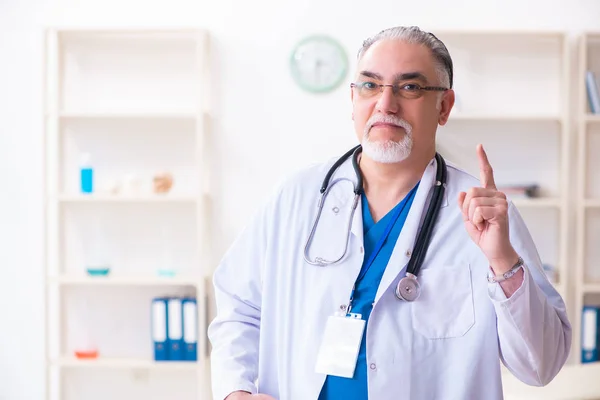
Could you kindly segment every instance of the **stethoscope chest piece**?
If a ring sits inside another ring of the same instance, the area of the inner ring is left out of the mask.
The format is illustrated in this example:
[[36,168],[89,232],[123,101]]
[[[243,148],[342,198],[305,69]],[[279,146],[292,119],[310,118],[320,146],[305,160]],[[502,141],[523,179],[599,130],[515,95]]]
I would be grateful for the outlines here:
[[397,285],[395,294],[398,299],[407,301],[411,302],[416,300],[419,296],[421,292],[421,288],[419,283],[416,278],[413,274],[407,273],[405,277],[400,280]]

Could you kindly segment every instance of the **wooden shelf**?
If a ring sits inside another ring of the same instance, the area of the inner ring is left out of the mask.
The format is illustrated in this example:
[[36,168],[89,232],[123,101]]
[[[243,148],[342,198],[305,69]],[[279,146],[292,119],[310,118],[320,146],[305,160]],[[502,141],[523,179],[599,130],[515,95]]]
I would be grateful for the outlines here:
[[591,123],[600,123],[600,114],[586,114],[584,118],[586,122]]
[[566,364],[551,383],[544,387],[538,387],[527,385],[520,381],[503,366],[502,368],[502,377],[505,400],[543,400],[566,399],[597,399],[600,392],[600,381],[597,376],[600,376],[600,363],[591,363],[587,364]]
[[436,30],[435,34],[442,40],[455,39],[483,40],[493,38],[505,38],[509,40],[517,40],[521,41],[526,40],[551,39],[559,41],[564,38],[564,32],[559,30],[538,30],[516,29],[507,30],[499,29],[483,29],[475,31],[469,30]]
[[[111,379],[94,380],[94,374],[76,376],[78,383],[73,385],[73,377],[60,369],[158,370],[175,374],[160,374],[163,380],[175,379],[181,397],[198,400],[208,397],[203,375],[207,372],[207,309],[205,305],[211,244],[207,236],[209,193],[205,190],[210,174],[208,131],[210,127],[210,53],[208,32],[201,29],[174,29],[50,28],[45,31],[44,161],[45,241],[45,365],[55,373],[48,375],[43,399],[84,398],[91,393],[132,393],[134,382],[119,379],[120,371]],[[166,317],[166,309],[155,308],[152,300],[158,296],[189,297],[197,303],[168,302],[169,313],[182,312],[179,323],[184,332],[196,335],[198,362],[153,360],[153,335],[163,335],[167,325],[179,322]],[[88,276],[84,268],[86,259],[121,259],[126,269],[113,269],[108,276]],[[80,193],[83,154],[91,154],[95,193]],[[175,187],[168,193],[157,194],[152,191],[154,178],[159,171],[167,171],[174,176]],[[100,349],[100,359],[77,359],[70,349],[93,340]],[[172,277],[158,275],[163,266],[174,266],[180,272]],[[159,398],[171,398],[172,392],[157,393],[145,387]],[[140,187],[128,183],[130,177],[139,178]],[[121,189],[118,194],[108,190],[117,185]],[[184,379],[179,371],[189,371]]]
[[163,112],[150,111],[146,112],[100,112],[96,113],[84,112],[80,113],[74,112],[75,113],[67,112],[61,113],[57,116],[62,119],[87,119],[91,120],[96,119],[196,119],[203,114],[201,113],[196,113],[184,111],[185,112]]
[[180,286],[203,286],[205,280],[203,277],[181,276],[168,277],[144,275],[140,276],[121,276],[117,275],[99,276],[94,277],[85,275],[66,274],[61,276],[51,276],[47,279],[50,284],[68,286],[171,286],[175,285]]
[[[590,114],[589,109],[589,100],[587,86],[587,71],[596,69],[597,50],[592,50],[597,46],[589,42],[595,38],[593,32],[585,32],[579,37],[577,49],[578,60],[576,81],[579,88],[578,92],[576,121],[577,137],[577,152],[573,164],[573,178],[576,178],[577,190],[576,208],[577,214],[577,227],[574,239],[575,248],[573,268],[574,286],[574,300],[573,315],[570,316],[573,328],[572,360],[577,363],[581,363],[582,337],[582,311],[590,294],[600,294],[600,283],[592,281],[587,279],[587,266],[597,264],[597,254],[593,248],[594,242],[590,235],[594,236],[595,229],[589,216],[589,211],[600,207],[600,199],[588,196],[597,191],[593,184],[597,179],[597,168],[593,161],[597,142],[594,134],[590,139],[589,134],[594,133],[600,120],[600,114]],[[600,386],[591,384],[599,381],[590,378],[584,385],[571,384],[574,388],[578,386],[596,387],[594,398],[600,397]],[[600,363],[593,366],[596,376],[600,373]]]
[[560,198],[517,198],[512,200],[515,206],[519,207],[536,208],[559,208],[562,206],[562,202]]
[[585,199],[583,203],[584,207],[589,208],[599,208],[600,206],[600,199]]
[[111,27],[104,27],[100,28],[83,26],[78,27],[68,26],[55,27],[62,41],[79,40],[90,40],[101,38],[106,38],[116,40],[131,39],[154,40],[162,40],[166,39],[173,40],[198,40],[208,35],[208,31],[200,30],[196,27],[157,28],[155,27],[150,28],[124,27],[116,29]]
[[582,290],[584,294],[600,294],[600,282],[592,282],[590,283],[584,283],[583,288]]
[[198,197],[190,195],[173,195],[169,194],[161,195],[139,195],[135,196],[121,195],[97,194],[91,194],[87,195],[83,194],[63,194],[56,197],[57,201],[64,203],[104,203],[108,202],[113,203],[194,203],[199,201]]
[[113,369],[140,369],[155,370],[159,369],[197,371],[200,367],[199,362],[187,361],[156,361],[149,359],[121,358],[102,358],[86,360],[78,359],[74,357],[62,357],[52,362],[53,365],[63,368],[90,368]]
[[453,121],[470,121],[477,122],[494,121],[517,122],[553,122],[560,123],[564,120],[561,116],[555,115],[506,115],[498,114],[500,115],[486,114],[457,113],[455,114],[451,114],[448,121],[450,123]]

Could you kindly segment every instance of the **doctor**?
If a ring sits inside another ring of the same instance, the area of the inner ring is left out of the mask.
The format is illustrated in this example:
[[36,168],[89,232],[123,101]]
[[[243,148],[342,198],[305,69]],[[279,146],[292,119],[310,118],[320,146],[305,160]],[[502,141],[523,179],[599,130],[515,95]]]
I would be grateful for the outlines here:
[[434,36],[415,27],[398,27],[385,30],[365,41],[358,55],[358,70],[351,88],[352,116],[360,145],[334,164],[337,159],[303,170],[282,185],[252,220],[225,255],[214,275],[217,315],[207,331],[212,345],[212,379],[214,400],[348,400],[503,399],[500,362],[525,384],[539,386],[548,384],[564,365],[571,346],[571,329],[562,299],[546,278],[534,243],[517,209],[495,185],[493,172],[483,147],[475,148],[481,170],[478,179],[436,157],[436,129],[447,122],[454,103],[452,61],[445,45]]

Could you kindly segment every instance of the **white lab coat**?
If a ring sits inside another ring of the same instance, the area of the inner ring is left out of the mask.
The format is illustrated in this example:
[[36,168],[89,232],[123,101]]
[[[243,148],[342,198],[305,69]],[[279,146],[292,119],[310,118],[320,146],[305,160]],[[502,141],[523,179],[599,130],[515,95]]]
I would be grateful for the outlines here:
[[[433,184],[437,164],[432,159],[423,176],[415,198],[380,284],[368,324],[367,353],[369,399],[380,400],[497,400],[503,398],[500,359],[520,381],[537,386],[548,384],[565,363],[571,344],[571,328],[562,299],[546,278],[534,243],[519,213],[512,203],[509,208],[511,242],[526,264],[523,284],[509,300],[498,284],[488,284],[488,261],[467,234],[457,202],[458,193],[480,184],[477,179],[449,164],[446,195],[419,278],[422,288],[421,297],[414,303],[402,302],[394,296],[394,287],[404,273]],[[214,279],[218,312],[208,331],[212,347],[212,380],[214,400],[223,400],[231,391],[240,390],[269,394],[279,400],[316,400],[326,376],[314,372],[318,349],[328,317],[348,303],[350,292],[363,263],[363,225],[360,201],[353,218],[347,254],[340,264],[324,267],[313,266],[304,261],[303,250],[316,214],[321,183],[333,161],[305,169],[284,183],[265,205],[232,245],[215,272]],[[348,219],[354,196],[350,181],[339,181],[329,193],[309,254],[331,259],[343,251],[347,234]],[[337,170],[332,179],[345,178],[356,182],[350,158]]]

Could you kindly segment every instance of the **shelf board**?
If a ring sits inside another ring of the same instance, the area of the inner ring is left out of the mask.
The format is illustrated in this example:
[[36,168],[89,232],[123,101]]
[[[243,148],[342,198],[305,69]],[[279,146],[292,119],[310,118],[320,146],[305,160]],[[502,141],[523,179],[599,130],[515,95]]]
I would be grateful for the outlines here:
[[48,279],[49,283],[67,286],[158,286],[195,286],[204,285],[205,278],[196,276],[179,276],[169,277],[155,276],[151,275],[129,276],[110,275],[106,276],[92,276],[76,274],[65,274],[60,276],[53,276]]
[[584,207],[589,208],[600,208],[600,199],[586,199],[583,201]]
[[560,40],[566,36],[564,32],[557,30],[533,30],[517,29],[507,30],[501,29],[455,30],[448,30],[442,29],[434,31],[436,36],[443,40],[456,39],[487,39],[495,37],[497,38],[524,41],[522,40],[543,39],[549,39]]
[[102,358],[86,360],[78,359],[74,357],[62,357],[53,361],[52,364],[62,368],[91,368],[114,369],[160,369],[179,370],[198,371],[201,365],[197,362],[187,361],[162,361],[158,362],[150,359],[120,358]]
[[114,119],[146,119],[150,120],[155,119],[196,119],[202,116],[202,113],[184,112],[160,112],[150,111],[148,112],[82,112],[81,113],[75,112],[63,112],[58,114],[58,117],[65,120],[72,119],[84,120],[103,119],[109,120]]
[[174,195],[170,194],[158,195],[154,195],[150,194],[146,195],[121,195],[99,194],[62,194],[56,197],[57,201],[64,203],[85,203],[94,202],[103,203],[107,202],[116,203],[191,203],[200,201],[201,196],[185,195]]
[[167,39],[181,39],[186,40],[195,39],[195,40],[208,35],[207,31],[194,27],[184,27],[162,28],[151,27],[145,28],[132,27],[130,28],[126,27],[116,28],[107,26],[102,28],[82,26],[79,27],[66,26],[62,27],[56,27],[55,29],[63,41],[67,39],[81,39],[110,38],[117,39],[138,38],[146,40]]
[[587,283],[583,285],[583,292],[586,293],[596,294],[600,294],[600,283]]
[[488,114],[466,113],[458,113],[450,115],[448,122],[457,121],[467,121],[480,122],[493,121],[516,122],[562,122],[562,117],[555,115],[539,115],[535,114],[529,115],[504,115],[500,114],[498,115]]
[[562,204],[560,198],[545,198],[518,198],[512,199],[513,204],[518,207],[537,208],[549,208],[553,207],[556,208],[560,208]]
[[525,384],[509,372],[507,368],[502,367],[502,378],[505,398],[506,400],[543,399],[597,399],[600,392],[600,381],[597,376],[600,376],[600,362],[585,364],[566,364],[554,379],[554,380],[544,387],[538,387]]
[[600,123],[600,114],[586,114],[585,117],[585,121],[589,122],[590,123]]

